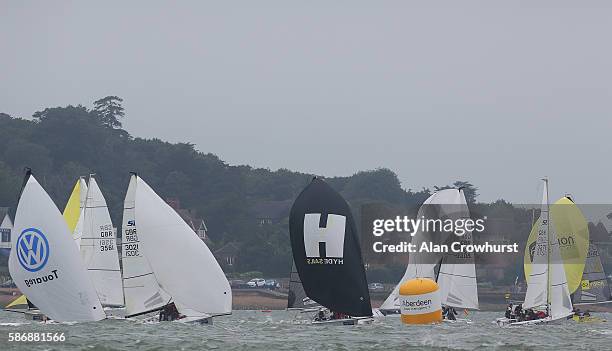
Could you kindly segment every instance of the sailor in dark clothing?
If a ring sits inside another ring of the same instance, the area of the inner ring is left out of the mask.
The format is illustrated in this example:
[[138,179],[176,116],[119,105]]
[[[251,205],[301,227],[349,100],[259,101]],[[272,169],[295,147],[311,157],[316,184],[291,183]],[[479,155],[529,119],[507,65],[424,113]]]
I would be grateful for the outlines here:
[[450,320],[456,320],[456,315],[458,314],[453,306],[448,308],[448,312],[447,319]]
[[510,303],[507,308],[505,313],[505,317],[508,319],[513,319],[513,305],[514,304]]
[[325,315],[323,310],[319,310],[315,319],[315,320],[319,321],[323,321],[325,319]]
[[534,309],[526,309],[525,312],[525,320],[533,320],[537,319],[537,316],[533,310]]
[[447,306],[443,306],[443,318],[449,320],[456,320],[456,317],[457,313],[453,307]]
[[517,305],[514,312],[515,318],[519,320],[519,321],[523,321],[524,320],[524,316],[522,306],[522,304],[518,304],[520,305]]
[[180,315],[174,303],[171,303],[167,305],[160,311],[159,317],[159,321],[172,321],[176,320],[180,318]]

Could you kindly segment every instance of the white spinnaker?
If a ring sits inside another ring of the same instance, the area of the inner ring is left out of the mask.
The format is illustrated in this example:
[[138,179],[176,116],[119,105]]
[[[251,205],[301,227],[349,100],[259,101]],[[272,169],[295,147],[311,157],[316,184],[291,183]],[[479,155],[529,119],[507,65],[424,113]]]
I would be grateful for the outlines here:
[[58,322],[73,321],[81,322],[102,320],[106,317],[95,290],[82,264],[79,252],[72,239],[67,225],[62,215],[51,199],[33,176],[29,176],[20,198],[17,209],[14,227],[15,238],[9,260],[9,270],[12,278],[20,291],[48,317]]
[[528,287],[526,292],[525,301],[522,308],[532,308],[540,306],[546,306],[548,302],[548,291],[549,245],[549,228],[553,228],[549,221],[548,186],[547,180],[544,184],[540,218],[539,223],[538,235],[533,255],[534,255],[531,266],[531,272],[527,281]]
[[107,204],[94,176],[90,176],[83,218],[83,233],[80,244],[80,249],[83,262],[93,282],[102,305],[109,306],[124,306],[122,279],[117,250],[117,243]]
[[[435,280],[435,267],[441,258],[441,254],[437,253],[414,253],[409,255],[409,260],[407,268],[404,275],[392,292],[379,308],[382,310],[395,310],[400,308],[399,289],[402,284],[408,280],[416,278],[427,278]],[[461,194],[457,189],[444,189],[433,194],[425,201],[418,211],[417,218],[432,218],[432,211],[435,211],[435,217],[444,217],[453,215],[457,210],[457,206],[460,202]],[[418,229],[412,239],[411,243],[416,244],[417,251],[424,242],[443,242],[447,236],[440,233],[426,233]],[[440,235],[434,240],[433,235]]]
[[[445,305],[458,308],[475,309],[479,309],[476,271],[473,253],[449,253],[445,257],[440,267],[437,282],[439,286],[442,304]],[[463,191],[460,191],[460,202],[459,206],[460,212],[460,217],[466,219],[470,218],[469,209]],[[451,240],[455,241],[460,240],[462,244],[473,244],[472,232],[468,231],[462,237],[456,237]]]
[[550,285],[549,289],[550,293],[550,315],[553,320],[563,318],[571,314],[573,310],[563,261],[560,254],[559,248],[559,244],[554,226],[551,226],[551,229],[549,233],[551,245],[550,246]]
[[126,314],[128,316],[140,314],[158,309],[170,302],[171,298],[159,285],[157,280],[142,249],[142,243],[139,239],[141,232],[137,230],[135,214],[135,199],[137,183],[137,176],[132,174],[124,202],[122,229],[123,234],[122,241],[123,285],[125,298]]
[[212,315],[231,314],[232,299],[231,290],[228,281],[215,258],[206,245],[174,210],[149,187],[141,178],[137,177],[138,182],[136,187],[135,212],[144,252],[161,287],[171,295],[175,301],[186,307],[195,311]]

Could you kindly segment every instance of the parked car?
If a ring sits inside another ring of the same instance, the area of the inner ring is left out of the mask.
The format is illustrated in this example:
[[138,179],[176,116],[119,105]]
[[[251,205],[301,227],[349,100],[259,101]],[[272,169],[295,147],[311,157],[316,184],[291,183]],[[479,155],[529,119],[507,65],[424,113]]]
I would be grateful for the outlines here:
[[265,286],[267,289],[274,290],[280,288],[280,283],[273,279],[270,279],[265,281]]
[[252,279],[247,283],[248,287],[253,288],[264,287],[265,285],[265,280],[260,278],[255,278],[253,279]]
[[368,285],[368,289],[371,291],[379,291],[384,290],[384,285],[381,283],[371,283]]

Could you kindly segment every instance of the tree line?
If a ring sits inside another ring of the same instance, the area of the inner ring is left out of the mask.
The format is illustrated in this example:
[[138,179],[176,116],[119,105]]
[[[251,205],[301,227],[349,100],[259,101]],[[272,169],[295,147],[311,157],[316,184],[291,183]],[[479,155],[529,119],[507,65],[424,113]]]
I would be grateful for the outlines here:
[[[259,226],[252,212],[258,205],[267,201],[293,201],[314,175],[282,169],[275,170],[228,164],[215,155],[197,150],[191,142],[171,143],[155,138],[147,139],[133,136],[121,127],[126,114],[120,97],[108,96],[94,102],[92,109],[82,105],[46,108],[27,119],[0,113],[0,206],[9,206],[14,211],[25,167],[30,167],[58,207],[62,210],[77,177],[95,173],[108,204],[114,225],[120,227],[123,202],[129,179],[129,172],[136,171],[164,198],[178,198],[183,208],[193,209],[208,225],[212,251],[230,242],[236,243],[241,250],[234,269],[241,272],[256,270],[268,275],[286,276],[291,264],[287,217],[265,226]],[[381,169],[359,172],[351,176],[326,178],[330,185],[340,192],[356,210],[360,204],[370,201],[380,201],[396,205],[414,205],[422,203],[430,194],[430,190],[425,188],[417,191],[403,189],[396,174],[388,169]],[[478,189],[466,181],[453,184],[464,187],[468,201],[475,202]]]

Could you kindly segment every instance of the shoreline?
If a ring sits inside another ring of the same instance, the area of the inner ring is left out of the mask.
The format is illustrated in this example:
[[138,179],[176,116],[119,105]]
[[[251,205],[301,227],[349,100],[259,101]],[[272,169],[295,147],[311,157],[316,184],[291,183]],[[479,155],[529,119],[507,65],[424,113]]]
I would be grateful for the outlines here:
[[[232,289],[232,298],[233,310],[285,310],[287,306],[287,294],[282,292],[263,289]],[[480,307],[479,311],[484,311],[503,312],[507,306],[507,302],[503,298],[504,293],[495,293],[489,292],[485,294],[480,294]],[[11,301],[20,295],[19,290],[12,288],[0,288],[0,306],[4,307]],[[586,310],[594,312],[612,312],[612,303],[607,304],[593,305],[578,307],[582,310]],[[388,292],[371,292],[371,301],[373,309],[379,307],[387,296]]]

